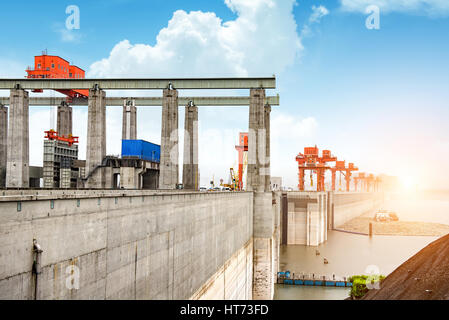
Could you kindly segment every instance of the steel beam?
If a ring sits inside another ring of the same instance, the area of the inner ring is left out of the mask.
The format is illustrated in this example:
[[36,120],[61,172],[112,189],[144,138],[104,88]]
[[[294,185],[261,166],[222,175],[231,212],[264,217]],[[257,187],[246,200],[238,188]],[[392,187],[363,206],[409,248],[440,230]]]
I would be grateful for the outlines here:
[[[250,97],[229,96],[231,97],[179,97],[179,106],[185,106],[191,101],[197,106],[249,106],[250,102]],[[122,107],[124,100],[135,100],[135,106],[162,106],[162,97],[139,97],[133,98],[117,97],[106,97],[106,106],[118,106]],[[31,97],[29,100],[29,106],[56,106],[61,105],[61,102],[66,101],[66,97]],[[267,96],[265,103],[272,106],[279,106],[280,100],[279,96]],[[88,106],[88,99],[80,98],[74,98],[70,104],[72,106]],[[0,97],[0,104],[9,105],[9,97]]]
[[46,79],[0,79],[0,89],[13,89],[19,87],[26,90],[33,89],[51,90],[88,89],[99,88],[105,90],[146,90],[157,89],[162,90],[167,88],[180,89],[250,89],[255,88],[276,89],[276,79],[273,75],[272,77],[250,78],[177,78],[171,79],[167,78],[163,79],[132,78],[112,79]]

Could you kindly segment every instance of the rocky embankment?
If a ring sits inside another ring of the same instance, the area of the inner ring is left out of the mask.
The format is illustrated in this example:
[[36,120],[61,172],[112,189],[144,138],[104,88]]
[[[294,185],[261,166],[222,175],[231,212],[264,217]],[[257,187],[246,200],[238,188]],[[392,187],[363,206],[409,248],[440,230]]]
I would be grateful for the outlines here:
[[361,299],[368,300],[449,300],[449,234],[430,244],[400,266],[393,272],[384,279],[379,290],[371,290]]

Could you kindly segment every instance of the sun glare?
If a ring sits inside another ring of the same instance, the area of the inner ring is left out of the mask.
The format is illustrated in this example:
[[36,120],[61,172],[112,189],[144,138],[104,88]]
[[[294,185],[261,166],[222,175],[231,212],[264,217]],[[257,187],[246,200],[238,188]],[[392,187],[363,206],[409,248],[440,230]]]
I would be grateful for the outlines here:
[[417,182],[415,178],[411,176],[404,176],[406,177],[401,177],[401,185],[403,190],[407,191],[411,191],[417,188]]

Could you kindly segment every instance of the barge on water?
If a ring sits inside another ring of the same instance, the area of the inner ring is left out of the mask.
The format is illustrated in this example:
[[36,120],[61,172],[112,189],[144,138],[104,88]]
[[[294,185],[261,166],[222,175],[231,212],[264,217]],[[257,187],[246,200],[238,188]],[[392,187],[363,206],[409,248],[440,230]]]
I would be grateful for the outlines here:
[[315,277],[315,275],[311,276],[302,275],[297,277],[296,278],[294,272],[292,276],[289,270],[284,272],[278,272],[277,279],[277,283],[280,284],[292,285],[313,286],[340,287],[344,288],[348,287],[352,287],[352,282],[348,281],[346,277],[342,279],[336,280],[334,275],[331,280],[325,276],[321,276]]

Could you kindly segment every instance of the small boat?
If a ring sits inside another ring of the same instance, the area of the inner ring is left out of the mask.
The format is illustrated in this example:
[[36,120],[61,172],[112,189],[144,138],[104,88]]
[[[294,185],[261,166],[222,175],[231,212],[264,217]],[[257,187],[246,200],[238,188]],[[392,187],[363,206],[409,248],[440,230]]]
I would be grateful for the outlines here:
[[325,257],[323,262],[325,263],[323,264],[328,264],[329,263],[327,259]]

